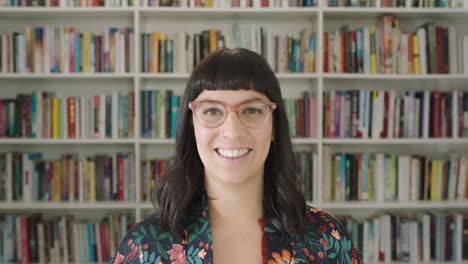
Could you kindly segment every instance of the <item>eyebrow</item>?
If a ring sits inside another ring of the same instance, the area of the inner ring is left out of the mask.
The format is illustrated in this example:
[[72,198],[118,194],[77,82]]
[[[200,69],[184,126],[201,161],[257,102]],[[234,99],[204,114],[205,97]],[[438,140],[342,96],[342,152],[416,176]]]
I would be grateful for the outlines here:
[[[257,96],[253,97],[252,97],[248,99],[242,101],[236,104],[241,104],[246,102],[255,101],[265,101],[265,100],[259,97],[255,97]],[[213,102],[226,103],[219,100],[215,100],[208,98],[203,99],[198,101],[209,101]]]

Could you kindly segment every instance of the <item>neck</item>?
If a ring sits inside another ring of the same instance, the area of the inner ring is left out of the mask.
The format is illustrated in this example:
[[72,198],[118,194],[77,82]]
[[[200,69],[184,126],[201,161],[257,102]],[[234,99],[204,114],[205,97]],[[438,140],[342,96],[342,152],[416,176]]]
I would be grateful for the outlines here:
[[209,177],[205,177],[205,182],[208,198],[208,204],[210,212],[210,217],[216,222],[221,221],[225,223],[232,221],[240,223],[244,222],[258,221],[263,215],[263,174],[262,177],[255,177],[253,181],[245,184],[229,184],[217,182],[210,180]]

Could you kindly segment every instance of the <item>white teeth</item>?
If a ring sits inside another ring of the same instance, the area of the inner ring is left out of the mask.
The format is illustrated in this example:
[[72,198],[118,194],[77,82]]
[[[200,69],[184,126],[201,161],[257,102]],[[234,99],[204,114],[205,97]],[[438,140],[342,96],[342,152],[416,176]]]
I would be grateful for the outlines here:
[[238,158],[244,155],[249,152],[249,149],[245,148],[243,149],[228,150],[222,149],[217,149],[217,152],[222,156],[230,158]]

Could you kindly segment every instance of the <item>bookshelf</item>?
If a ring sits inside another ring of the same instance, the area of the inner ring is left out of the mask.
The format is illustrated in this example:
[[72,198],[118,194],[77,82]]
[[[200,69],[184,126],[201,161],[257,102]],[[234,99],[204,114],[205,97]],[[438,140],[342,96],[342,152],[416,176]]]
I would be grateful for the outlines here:
[[[25,26],[74,26],[82,32],[88,31],[101,34],[104,29],[110,26],[119,28],[132,27],[134,31],[134,72],[110,73],[0,73],[0,98],[13,98],[18,93],[29,93],[33,91],[53,91],[63,96],[82,96],[113,91],[134,92],[136,106],[141,102],[141,90],[173,90],[174,94],[181,95],[189,73],[148,73],[141,70],[141,33],[164,32],[170,34],[182,31],[193,33],[213,27],[222,30],[225,35],[232,35],[234,21],[244,25],[258,25],[274,28],[275,33],[293,32],[298,35],[299,28],[305,27],[316,34],[316,73],[277,73],[285,98],[300,98],[302,91],[307,91],[316,98],[316,138],[293,138],[294,150],[317,153],[317,173],[314,177],[313,201],[308,201],[310,205],[324,209],[336,214],[347,214],[365,217],[381,213],[403,211],[407,213],[421,213],[429,211],[468,213],[468,200],[442,201],[391,201],[385,202],[367,201],[363,202],[351,201],[330,202],[322,200],[324,147],[329,147],[333,153],[344,152],[350,153],[367,152],[371,153],[422,154],[450,157],[450,153],[456,152],[468,155],[468,137],[434,138],[404,138],[384,139],[328,138],[324,136],[323,94],[327,91],[341,89],[346,90],[369,89],[396,90],[437,90],[446,91],[461,90],[468,92],[468,74],[379,74],[323,73],[323,33],[337,30],[342,24],[349,24],[351,29],[376,24],[381,16],[390,14],[400,19],[402,29],[409,31],[428,21],[454,25],[459,33],[468,35],[468,4],[463,8],[437,8],[327,7],[325,1],[320,1],[317,7],[299,8],[191,8],[169,7],[143,7],[138,3],[132,7],[0,7],[0,34],[15,31],[23,32]],[[95,154],[128,152],[135,153],[135,175],[141,175],[141,160],[169,158],[173,152],[174,139],[143,138],[141,134],[141,108],[135,107],[135,138],[95,139],[91,138],[63,139],[0,138],[0,152],[16,151],[29,152],[43,152],[45,157],[58,158],[60,154],[71,152],[86,156]],[[0,213],[28,213],[37,211],[58,214],[63,210],[71,214],[98,214],[102,212],[127,212],[137,221],[150,213],[153,207],[150,203],[141,199],[141,178],[137,176],[135,180],[135,202],[109,201],[40,202],[0,201]]]

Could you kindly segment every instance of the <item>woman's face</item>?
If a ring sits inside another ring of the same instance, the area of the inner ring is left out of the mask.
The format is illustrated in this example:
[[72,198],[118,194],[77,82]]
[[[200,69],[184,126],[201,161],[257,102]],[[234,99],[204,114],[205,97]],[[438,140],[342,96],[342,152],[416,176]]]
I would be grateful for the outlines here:
[[[257,128],[249,128],[243,125],[235,112],[229,112],[223,123],[217,127],[212,128],[208,128],[202,125],[192,113],[194,130],[198,152],[204,165],[206,180],[214,181],[220,184],[242,184],[257,180],[262,180],[265,160],[269,152],[272,135],[272,113],[265,124]],[[240,90],[234,91],[222,90],[212,91],[204,90],[194,101],[202,101],[209,100],[221,102],[233,106],[251,100],[260,100],[266,102],[270,102],[266,96],[254,91],[246,90]]]

